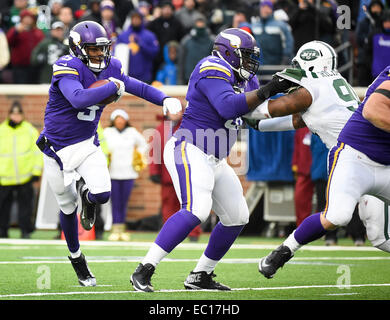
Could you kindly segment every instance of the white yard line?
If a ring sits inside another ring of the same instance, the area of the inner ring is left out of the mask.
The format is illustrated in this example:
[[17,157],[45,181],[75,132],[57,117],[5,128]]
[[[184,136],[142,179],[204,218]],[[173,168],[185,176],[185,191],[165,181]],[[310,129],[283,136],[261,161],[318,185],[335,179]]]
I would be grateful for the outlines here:
[[[390,257],[376,256],[378,257],[300,257],[295,257],[290,261],[288,263],[294,264],[295,260],[296,262],[303,261],[314,262],[319,260],[324,261],[369,261],[390,260]],[[22,257],[26,261],[0,261],[0,265],[6,265],[13,264],[18,265],[41,264],[68,264],[69,260],[63,257]],[[116,263],[139,262],[144,257],[116,257],[88,256],[88,263]],[[260,258],[223,258],[219,263],[235,264],[248,263],[258,263]],[[161,262],[197,262],[199,259],[184,259],[164,258]],[[316,263],[321,263],[320,261]]]
[[[379,252],[379,249],[369,246],[363,246],[359,247],[351,246],[319,246],[307,245],[299,249],[301,251],[305,250],[310,251],[374,251]],[[121,242],[99,241],[80,241],[82,246],[101,247],[107,246],[108,247],[140,247],[149,248],[153,242]],[[7,245],[61,245],[66,246],[65,240],[46,240],[24,239],[6,239],[0,239],[0,245],[4,244]],[[232,249],[267,249],[271,250],[276,248],[279,245],[265,244],[233,244]],[[201,250],[206,249],[207,243],[182,243],[177,246],[178,249],[188,249]]]
[[[60,292],[39,292],[16,294],[10,294],[0,295],[0,298],[36,297],[45,296],[56,296],[79,295],[88,295],[111,294],[139,294],[144,292],[140,292],[132,290],[128,290],[124,291],[82,291]],[[341,288],[337,285],[312,285],[310,286],[298,286],[276,287],[249,288],[232,288],[232,292],[237,291],[251,291],[249,290],[258,291],[281,290],[307,289],[320,288]],[[177,293],[184,292],[188,293],[209,292],[221,292],[217,290],[195,290],[191,291],[183,289],[179,290],[158,290],[153,293],[149,293],[147,294],[166,293]],[[361,284],[349,285],[348,288],[369,287],[389,287],[390,283],[386,283],[384,284]]]

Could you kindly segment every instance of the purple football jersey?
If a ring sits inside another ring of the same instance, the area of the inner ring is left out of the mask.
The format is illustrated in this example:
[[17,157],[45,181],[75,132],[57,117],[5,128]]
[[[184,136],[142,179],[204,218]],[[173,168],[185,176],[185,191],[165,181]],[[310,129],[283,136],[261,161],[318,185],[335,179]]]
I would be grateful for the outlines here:
[[390,66],[387,66],[368,88],[365,98],[358,108],[351,117],[342,130],[338,138],[338,141],[342,142],[367,155],[372,160],[385,165],[390,165],[390,133],[384,131],[376,127],[370,122],[363,117],[362,113],[365,103],[370,96],[378,87],[381,83],[390,79]]
[[244,92],[254,90],[259,88],[259,83],[256,76],[247,82],[239,82],[232,69],[228,63],[218,57],[212,56],[208,56],[200,61],[196,66],[193,71],[190,78],[186,98],[188,102],[180,128],[175,133],[175,137],[181,140],[185,140],[194,144],[204,152],[215,156],[220,159],[228,156],[231,148],[237,139],[237,133],[236,129],[229,129],[225,124],[245,114],[249,111]]
[[[46,107],[44,121],[44,128],[41,135],[45,135],[56,151],[67,146],[77,143],[90,138],[95,135],[104,105],[98,105],[99,102],[113,94],[117,91],[116,85],[112,82],[96,88],[86,90],[90,85],[98,80],[105,79],[113,77],[124,82],[125,86],[125,91],[147,100],[158,105],[162,105],[163,99],[167,97],[163,92],[149,85],[138,80],[124,75],[120,61],[112,56],[108,67],[99,73],[94,73],[79,59],[70,55],[67,55],[62,57],[53,64],[53,75],[49,92],[49,99]],[[80,85],[80,90],[72,92],[73,88],[66,87],[67,82]],[[94,140],[98,143],[97,139]]]

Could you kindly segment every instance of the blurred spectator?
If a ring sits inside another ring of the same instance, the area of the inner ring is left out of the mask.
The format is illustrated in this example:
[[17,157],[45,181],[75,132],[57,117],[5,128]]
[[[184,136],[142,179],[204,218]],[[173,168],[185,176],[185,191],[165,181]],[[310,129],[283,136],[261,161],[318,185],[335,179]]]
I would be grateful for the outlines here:
[[161,66],[157,73],[156,77],[156,81],[164,85],[178,85],[178,65],[179,47],[179,43],[175,41],[169,41],[164,47],[164,62]]
[[69,35],[69,33],[72,28],[76,23],[71,7],[65,6],[63,6],[60,10],[58,17],[59,21],[63,22],[65,26],[64,36],[66,40],[67,39]]
[[315,0],[299,0],[299,5],[297,10],[291,17],[289,21],[292,28],[293,37],[295,42],[295,53],[305,43],[314,40],[321,40],[327,42],[334,47],[334,43],[329,43],[327,35],[335,33],[336,27],[333,17],[333,13],[328,7],[323,5],[323,1],[321,1],[321,6],[319,11],[315,5]]
[[181,42],[179,63],[180,77],[180,84],[188,84],[189,79],[192,72],[197,63],[203,58],[211,54],[215,37],[206,26],[206,22],[205,18],[201,17],[196,20],[194,27],[191,30],[188,35],[185,36]]
[[[169,217],[179,210],[181,206],[176,194],[171,178],[164,163],[163,154],[165,145],[174,132],[179,128],[182,118],[182,112],[172,115],[168,113],[168,114],[156,128],[155,134],[151,142],[150,151],[151,161],[149,165],[149,173],[151,181],[161,185],[161,211],[164,224]],[[190,241],[198,241],[201,231],[200,224],[189,233],[188,237]]]
[[[357,19],[357,23],[358,23],[366,17],[366,15],[365,11],[367,11],[369,5],[371,1],[372,0],[354,0],[359,3],[358,15]],[[387,2],[384,0],[379,0],[383,3],[381,4],[385,4]]]
[[32,124],[25,120],[22,108],[19,102],[15,101],[11,107],[7,119],[0,124],[0,226],[0,238],[7,238],[10,221],[10,216],[12,204],[15,196],[18,210],[18,223],[21,233],[21,238],[29,238],[30,234],[33,230],[33,206],[35,199],[33,185],[34,182],[38,182],[42,173],[43,161],[43,157],[35,143],[39,135],[38,131]]
[[[238,28],[244,23],[248,23],[248,18],[247,13],[245,9],[241,7],[239,7],[235,12],[232,18],[232,22],[229,24],[225,24],[220,27],[217,31],[216,34],[228,28]],[[248,24],[247,26],[251,28]]]
[[2,8],[1,9],[2,28],[6,31],[20,23],[20,12],[23,10],[28,8],[28,0],[14,0],[12,7]]
[[82,17],[78,20],[81,21],[85,21],[89,20],[94,21],[100,24],[101,24],[101,11],[100,6],[101,0],[88,0],[88,10],[86,10]]
[[275,20],[273,16],[273,5],[271,1],[267,0],[261,2],[259,12],[260,14],[259,19],[254,20],[252,24],[252,31],[261,51],[261,55],[262,65],[273,65],[290,64],[294,48],[294,40],[292,35],[290,26],[284,22]]
[[312,158],[310,146],[312,134],[307,127],[295,130],[294,141],[294,145],[292,163],[292,171],[294,172],[295,180],[294,200],[296,220],[296,226],[299,226],[305,218],[312,214],[312,201],[314,186],[311,177],[311,172]]
[[156,37],[153,32],[150,31],[145,28],[142,15],[137,11],[133,11],[131,14],[131,26],[119,35],[114,49],[115,55],[121,61],[125,73],[130,76],[145,82],[150,83],[153,81],[153,60],[159,52],[159,45]]
[[36,28],[35,21],[35,17],[33,13],[27,9],[21,11],[20,16],[20,23],[10,29],[7,33],[7,38],[10,49],[11,57],[11,63],[13,82],[19,84],[25,83],[32,84],[38,82],[38,76],[35,67],[31,65],[31,54],[34,48],[44,39],[45,35],[40,29]]
[[386,9],[383,13],[381,17],[381,23],[380,27],[373,29],[368,38],[367,42],[366,51],[367,63],[370,63],[371,67],[371,72],[372,80],[376,78],[383,69],[389,64],[390,48],[390,10]]
[[124,26],[125,21],[128,16],[130,12],[136,9],[133,4],[133,0],[113,0],[115,5],[115,13],[119,20],[119,26],[123,29],[121,30],[127,29],[128,26]]
[[10,53],[7,39],[6,35],[2,29],[0,27],[0,83],[5,82],[6,78],[7,78],[5,74],[3,74],[4,69],[7,67],[10,61]]
[[365,12],[365,17],[358,23],[356,31],[356,38],[358,54],[357,57],[357,86],[367,86],[371,83],[372,79],[371,74],[371,63],[367,60],[366,53],[366,48],[368,41],[369,36],[373,30],[379,30],[381,23],[381,16],[384,10],[384,6],[380,0],[372,0],[368,6]]
[[174,7],[170,1],[165,1],[160,5],[161,9],[161,16],[155,19],[149,23],[146,27],[155,34],[159,43],[160,47],[159,53],[156,57],[154,61],[154,70],[153,74],[155,75],[160,65],[163,61],[163,49],[166,43],[172,40],[180,42],[182,38],[185,34],[185,30],[180,22],[174,15]]
[[276,20],[290,21],[289,20],[290,18],[297,8],[297,4],[292,0],[272,0],[274,7],[274,16]]
[[50,35],[36,46],[32,52],[31,57],[31,65],[39,67],[39,83],[50,83],[51,81],[53,71],[52,69],[54,62],[58,60],[58,58],[68,53],[68,47],[63,43],[64,39],[64,32],[65,26],[61,21],[57,21],[52,24],[51,28]]
[[110,40],[111,39],[114,45],[115,42],[117,37],[117,36],[121,31],[119,19],[116,17],[115,12],[115,4],[110,0],[105,0],[100,3],[101,17],[101,23],[102,25],[105,29]]
[[179,9],[179,10],[175,12],[175,17],[180,21],[184,28],[186,34],[187,33],[188,33],[194,25],[197,18],[203,17],[205,18],[195,7],[196,3],[195,0],[184,0],[184,6]]
[[145,23],[146,24],[155,19],[151,13],[151,5],[146,1],[140,1],[138,4],[138,8],[139,12],[143,15]]
[[176,11],[182,8],[184,4],[185,0],[172,0],[172,3],[175,8]]
[[139,177],[139,170],[132,165],[135,151],[136,150],[144,156],[147,151],[147,143],[143,136],[133,127],[129,124],[129,117],[125,110],[121,109],[116,109],[111,114],[110,118],[111,122],[111,126],[104,129],[104,136],[106,140],[108,149],[110,156],[110,163],[109,168],[112,186],[111,193],[111,199],[113,220],[112,231],[108,239],[112,241],[116,241],[120,240],[127,241],[130,239],[129,233],[125,233],[125,221],[129,198],[134,185],[134,181]]

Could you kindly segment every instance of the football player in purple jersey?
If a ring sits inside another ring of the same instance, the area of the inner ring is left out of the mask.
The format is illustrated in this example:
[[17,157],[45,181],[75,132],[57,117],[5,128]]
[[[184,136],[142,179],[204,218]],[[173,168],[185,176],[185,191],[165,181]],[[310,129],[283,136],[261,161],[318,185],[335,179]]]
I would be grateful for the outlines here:
[[192,229],[207,219],[212,209],[219,218],[219,222],[212,231],[207,248],[184,283],[185,289],[230,290],[229,287],[213,280],[215,267],[229,249],[249,219],[248,209],[241,184],[235,172],[225,160],[237,138],[237,129],[234,123],[235,119],[254,109],[267,98],[290,87],[289,81],[276,78],[260,89],[256,75],[259,65],[259,49],[252,35],[245,31],[237,28],[231,28],[223,31],[216,37],[211,55],[200,60],[194,69],[190,78],[186,98],[188,102],[181,125],[167,143],[164,152],[164,161],[174,184],[175,190],[182,207],[166,221],[148,252],[133,274],[130,279],[135,290],[147,292],[155,291],[150,281],[158,263],[179,244],[184,240]]
[[[99,120],[105,105],[101,103],[107,98],[116,94],[116,101],[126,92],[130,93],[157,105],[163,106],[163,110],[174,114],[182,110],[181,102],[177,99],[169,97],[161,91],[151,86],[124,74],[119,60],[110,55],[110,41],[107,36],[105,29],[98,23],[91,21],[85,21],[77,24],[71,29],[69,37],[69,55],[62,56],[53,64],[53,74],[44,119],[44,127],[36,143],[44,154],[45,173],[49,184],[54,193],[60,208],[60,222],[70,253],[69,258],[76,273],[80,284],[84,286],[96,286],[96,279],[89,269],[85,257],[81,252],[78,236],[78,227],[77,212],[78,194],[81,198],[82,208],[80,216],[81,223],[85,230],[90,230],[93,226],[95,221],[97,204],[103,204],[109,200],[111,187],[109,174],[105,157],[100,147],[98,137],[96,132]],[[99,87],[89,88],[95,81],[108,78],[109,82]]]

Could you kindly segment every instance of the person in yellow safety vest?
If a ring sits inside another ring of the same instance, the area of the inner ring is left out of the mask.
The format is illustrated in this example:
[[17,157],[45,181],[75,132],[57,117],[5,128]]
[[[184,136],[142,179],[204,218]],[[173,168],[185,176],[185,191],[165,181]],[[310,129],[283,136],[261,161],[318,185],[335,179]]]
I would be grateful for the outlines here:
[[0,125],[0,227],[0,238],[7,238],[10,220],[11,209],[15,194],[18,207],[18,225],[21,230],[21,238],[29,238],[31,233],[34,229],[33,224],[33,215],[34,193],[33,183],[39,181],[42,174],[43,162],[43,158],[42,154],[35,143],[39,135],[38,131],[32,124],[25,120],[22,108],[19,102],[15,101],[11,107],[7,118]]

